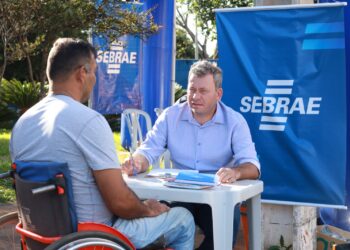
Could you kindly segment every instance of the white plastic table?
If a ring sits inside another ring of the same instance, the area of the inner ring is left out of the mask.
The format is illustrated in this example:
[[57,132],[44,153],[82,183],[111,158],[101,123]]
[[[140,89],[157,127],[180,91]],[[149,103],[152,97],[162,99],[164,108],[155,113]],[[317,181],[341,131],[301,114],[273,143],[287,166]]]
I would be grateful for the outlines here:
[[142,199],[151,199],[186,202],[209,204],[212,209],[214,246],[215,250],[224,250],[232,249],[233,223],[233,213],[235,205],[243,201],[247,201],[249,232],[249,249],[256,250],[261,250],[261,207],[260,194],[263,190],[263,182],[258,180],[246,180],[238,181],[233,184],[225,184],[209,189],[197,190],[170,188],[164,186],[162,180],[154,178],[145,177],[145,174],[141,174],[135,177],[128,177],[125,179],[129,187]]

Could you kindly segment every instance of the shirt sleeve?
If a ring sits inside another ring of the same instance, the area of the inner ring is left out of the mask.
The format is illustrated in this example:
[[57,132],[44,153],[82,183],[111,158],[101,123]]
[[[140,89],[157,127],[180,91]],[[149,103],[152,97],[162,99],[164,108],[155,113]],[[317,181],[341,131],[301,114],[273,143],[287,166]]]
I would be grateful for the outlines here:
[[146,158],[150,164],[154,164],[165,151],[167,147],[167,128],[168,130],[167,121],[167,110],[164,110],[160,115],[155,123],[155,124],[152,129],[148,132],[145,140],[136,151],[135,154],[140,154],[146,157]]
[[243,117],[242,117],[241,121],[237,124],[233,131],[232,140],[232,145],[234,153],[234,166],[237,166],[244,163],[251,163],[255,165],[259,171],[260,174],[260,165],[255,148],[255,144],[253,143],[250,131],[247,123]]
[[102,116],[98,115],[87,122],[84,128],[81,132],[77,139],[77,144],[83,154],[91,169],[95,170],[99,170],[115,168],[120,168],[116,149],[113,138],[113,134],[106,120]]

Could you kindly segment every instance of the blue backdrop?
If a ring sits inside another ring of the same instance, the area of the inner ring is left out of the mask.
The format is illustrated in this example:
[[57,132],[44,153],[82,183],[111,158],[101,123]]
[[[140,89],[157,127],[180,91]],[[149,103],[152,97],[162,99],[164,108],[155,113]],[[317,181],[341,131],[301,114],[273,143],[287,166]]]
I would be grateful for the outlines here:
[[235,11],[217,11],[219,63],[224,73],[223,85],[224,89],[223,101],[242,113],[249,123],[262,166],[262,178],[264,185],[263,199],[281,201],[335,205],[344,205],[346,153],[346,105],[344,19],[343,7],[338,5],[330,7],[305,8],[299,7],[264,10],[254,9]]
[[[341,228],[345,230],[350,231],[350,194],[349,196],[350,190],[350,158],[349,160],[350,152],[350,121],[349,123],[350,115],[350,55],[350,11],[349,0],[342,0],[342,2],[346,2],[348,4],[345,8],[345,23],[346,57],[346,68],[347,76],[346,80],[347,84],[347,130],[348,131],[347,136],[347,159],[346,182],[346,200],[347,210],[334,209],[328,208],[324,208],[320,209],[321,218],[323,219],[324,223],[332,225]],[[335,2],[335,0],[322,0],[319,2]]]
[[[142,78],[140,69],[143,61],[141,40],[137,37],[129,35],[126,35],[118,39],[118,41],[110,41],[102,34],[92,34],[92,43],[98,50],[98,55],[97,60],[98,68],[96,76],[96,83],[93,90],[91,101],[91,107],[95,110],[103,114],[113,114],[120,113],[127,108],[141,108],[141,80]],[[138,12],[142,11],[142,5],[138,4],[125,3],[121,6],[125,9],[133,9]],[[101,0],[97,0],[98,4]]]
[[93,45],[99,48],[97,61],[98,67],[96,77],[97,81],[94,87],[91,100],[92,108],[103,114],[113,114],[120,113],[127,108],[141,108],[140,75],[140,70],[142,59],[141,42],[139,38],[129,35],[121,37],[118,41],[107,41],[105,36],[93,34]]

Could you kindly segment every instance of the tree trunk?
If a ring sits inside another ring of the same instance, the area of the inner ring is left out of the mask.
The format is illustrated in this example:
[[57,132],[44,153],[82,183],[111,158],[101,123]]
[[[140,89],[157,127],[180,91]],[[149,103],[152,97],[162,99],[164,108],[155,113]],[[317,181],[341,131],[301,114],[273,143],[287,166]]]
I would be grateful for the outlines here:
[[26,53],[26,57],[28,66],[28,70],[30,82],[34,83],[34,79],[33,74],[32,64],[30,56]]
[[23,51],[26,58],[27,62],[29,77],[30,82],[34,83],[34,79],[32,65],[31,59],[26,47],[25,44],[29,44],[28,43],[27,37],[25,37],[21,36],[19,42],[22,51]]
[[4,75],[7,64],[7,59],[6,52],[4,52],[4,61],[3,65],[0,66],[0,87],[1,87],[3,76]]
[[212,59],[218,59],[218,47],[216,43],[214,54],[213,53]]
[[3,77],[6,69],[7,63],[7,51],[6,53],[7,44],[6,39],[3,39],[3,51],[4,49],[3,55],[4,61],[2,65],[0,67],[0,88],[1,86]]
[[41,67],[40,72],[40,93],[41,97],[44,97],[46,93],[45,90],[45,84],[47,79],[46,70],[46,66],[47,62],[48,52],[47,48],[45,48],[42,53]]

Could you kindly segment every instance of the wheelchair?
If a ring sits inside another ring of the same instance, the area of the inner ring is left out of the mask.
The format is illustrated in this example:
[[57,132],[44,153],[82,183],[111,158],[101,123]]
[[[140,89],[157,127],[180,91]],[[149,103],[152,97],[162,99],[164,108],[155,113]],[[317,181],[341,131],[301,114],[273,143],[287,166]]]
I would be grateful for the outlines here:
[[[72,192],[72,187],[68,167],[66,163],[49,162],[24,162],[18,161],[12,164],[10,173],[4,175],[0,175],[0,178],[4,178],[10,175],[14,180],[14,185],[16,192],[19,222],[16,226],[16,231],[20,234],[21,242],[21,249],[26,250],[68,250],[81,249],[85,250],[96,249],[136,250],[132,242],[124,235],[116,229],[103,224],[88,222],[77,222],[73,201]],[[155,249],[151,246],[144,249]]]

